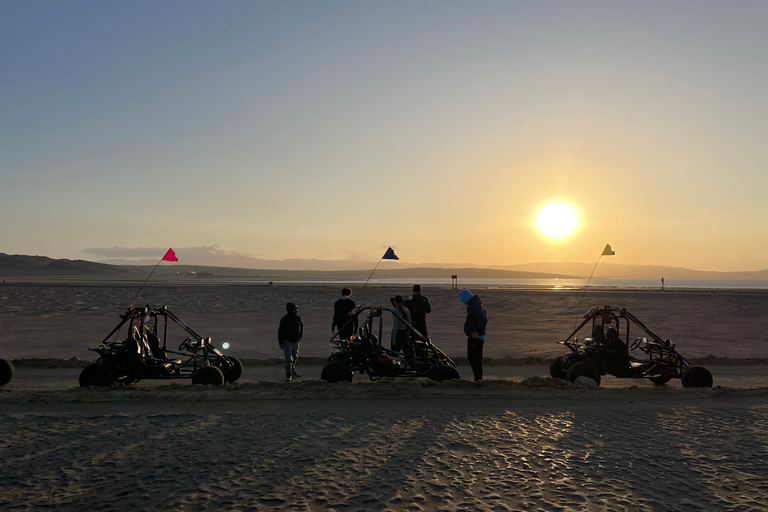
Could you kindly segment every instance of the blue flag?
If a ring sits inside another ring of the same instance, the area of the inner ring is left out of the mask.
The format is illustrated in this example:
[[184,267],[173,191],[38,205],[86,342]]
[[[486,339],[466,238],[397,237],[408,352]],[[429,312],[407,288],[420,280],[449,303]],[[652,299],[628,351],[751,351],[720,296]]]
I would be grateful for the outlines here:
[[395,260],[399,260],[398,256],[396,255],[391,247],[389,247],[383,256],[382,259]]

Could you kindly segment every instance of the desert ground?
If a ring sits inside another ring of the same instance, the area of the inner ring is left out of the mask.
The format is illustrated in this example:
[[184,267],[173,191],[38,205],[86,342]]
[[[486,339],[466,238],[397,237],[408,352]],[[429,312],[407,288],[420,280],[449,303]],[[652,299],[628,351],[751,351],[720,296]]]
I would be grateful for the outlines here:
[[[186,382],[147,381],[111,388],[80,388],[76,382],[84,360],[94,358],[85,348],[99,343],[119,321],[117,315],[136,292],[136,287],[103,283],[7,283],[0,291],[2,299],[0,355],[16,362],[16,379],[0,390],[0,509],[5,510],[355,510],[418,510],[675,511],[765,510],[768,502],[768,352],[765,341],[768,293],[710,290],[660,292],[645,290],[589,290],[580,309],[606,304],[625,306],[657,333],[676,342],[682,354],[710,368],[716,385],[711,389],[683,389],[678,380],[659,387],[643,380],[604,377],[600,387],[585,383],[573,384],[547,377],[547,359],[565,352],[558,343],[572,331],[581,291],[476,289],[489,311],[486,381],[475,383],[464,361],[463,308],[450,289],[424,289],[434,308],[429,320],[431,338],[457,361],[463,380],[438,383],[423,379],[371,381],[357,374],[353,383],[330,384],[319,380],[322,359],[329,354],[330,313],[339,285],[254,286],[250,285],[152,286],[138,302],[165,303],[197,331],[232,346],[228,352],[248,361],[240,381],[215,388]],[[298,302],[308,332],[301,346],[300,379],[284,383],[274,333],[287,301]],[[409,288],[375,287],[364,292],[362,303],[386,304],[388,297]]]

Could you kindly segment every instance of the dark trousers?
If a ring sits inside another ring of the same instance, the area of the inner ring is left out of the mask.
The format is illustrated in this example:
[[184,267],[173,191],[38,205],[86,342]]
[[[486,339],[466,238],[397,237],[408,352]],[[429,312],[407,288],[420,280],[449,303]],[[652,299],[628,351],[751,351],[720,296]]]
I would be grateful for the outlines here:
[[401,351],[402,347],[405,345],[408,340],[409,330],[407,329],[397,329],[395,337],[391,344],[391,349],[394,351]]
[[340,340],[344,340],[344,341],[348,340],[353,337],[354,337],[356,328],[356,323],[353,319],[340,325],[339,326],[338,335]]
[[467,345],[467,355],[469,362],[474,374],[474,380],[482,380],[483,376],[482,361],[484,340],[476,339],[468,336]]

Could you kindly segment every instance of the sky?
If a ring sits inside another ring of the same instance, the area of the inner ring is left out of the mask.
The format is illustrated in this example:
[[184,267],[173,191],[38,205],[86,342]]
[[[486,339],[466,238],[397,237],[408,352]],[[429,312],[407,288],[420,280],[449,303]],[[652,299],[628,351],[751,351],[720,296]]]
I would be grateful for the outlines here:
[[[762,1],[590,1],[578,2],[482,1],[255,1],[134,0],[129,2],[35,0],[0,2],[0,252],[95,260],[158,254],[213,247],[224,253],[271,259],[377,260],[390,245],[405,263],[472,263],[493,266],[542,261],[595,262],[607,242],[617,251],[612,263],[667,265],[703,270],[755,270],[768,268],[768,3]],[[549,239],[536,229],[531,215],[552,199],[568,202],[578,211],[579,229],[561,240]]]

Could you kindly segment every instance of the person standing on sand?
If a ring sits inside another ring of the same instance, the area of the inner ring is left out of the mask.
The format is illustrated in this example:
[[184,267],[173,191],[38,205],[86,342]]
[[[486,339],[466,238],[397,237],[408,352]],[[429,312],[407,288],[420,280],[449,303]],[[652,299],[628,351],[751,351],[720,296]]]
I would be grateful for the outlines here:
[[334,313],[332,323],[332,331],[334,335],[338,332],[340,340],[349,340],[357,330],[358,324],[358,320],[357,316],[350,318],[349,313],[356,308],[356,304],[351,300],[352,290],[346,287],[342,289],[342,296],[334,303]]
[[404,306],[410,311],[412,321],[410,322],[417,331],[424,336],[428,337],[426,321],[426,315],[431,312],[431,306],[428,298],[421,295],[421,286],[417,284],[413,286],[413,295],[404,302]]
[[467,344],[467,353],[469,362],[474,374],[474,381],[481,381],[483,377],[482,361],[487,322],[486,312],[478,295],[473,295],[468,289],[463,289],[459,294],[459,298],[461,302],[467,305],[467,317],[463,328],[464,332],[468,337]]
[[391,338],[391,351],[399,352],[408,340],[410,329],[405,322],[411,323],[411,316],[409,311],[404,305],[404,301],[402,295],[398,295],[390,300],[395,309],[392,310],[394,323]]
[[278,340],[280,348],[284,351],[285,363],[286,381],[291,381],[293,377],[301,377],[295,370],[295,366],[297,362],[299,350],[299,341],[302,339],[304,326],[301,318],[298,314],[298,306],[293,303],[286,303],[287,314],[281,318],[278,331]]

